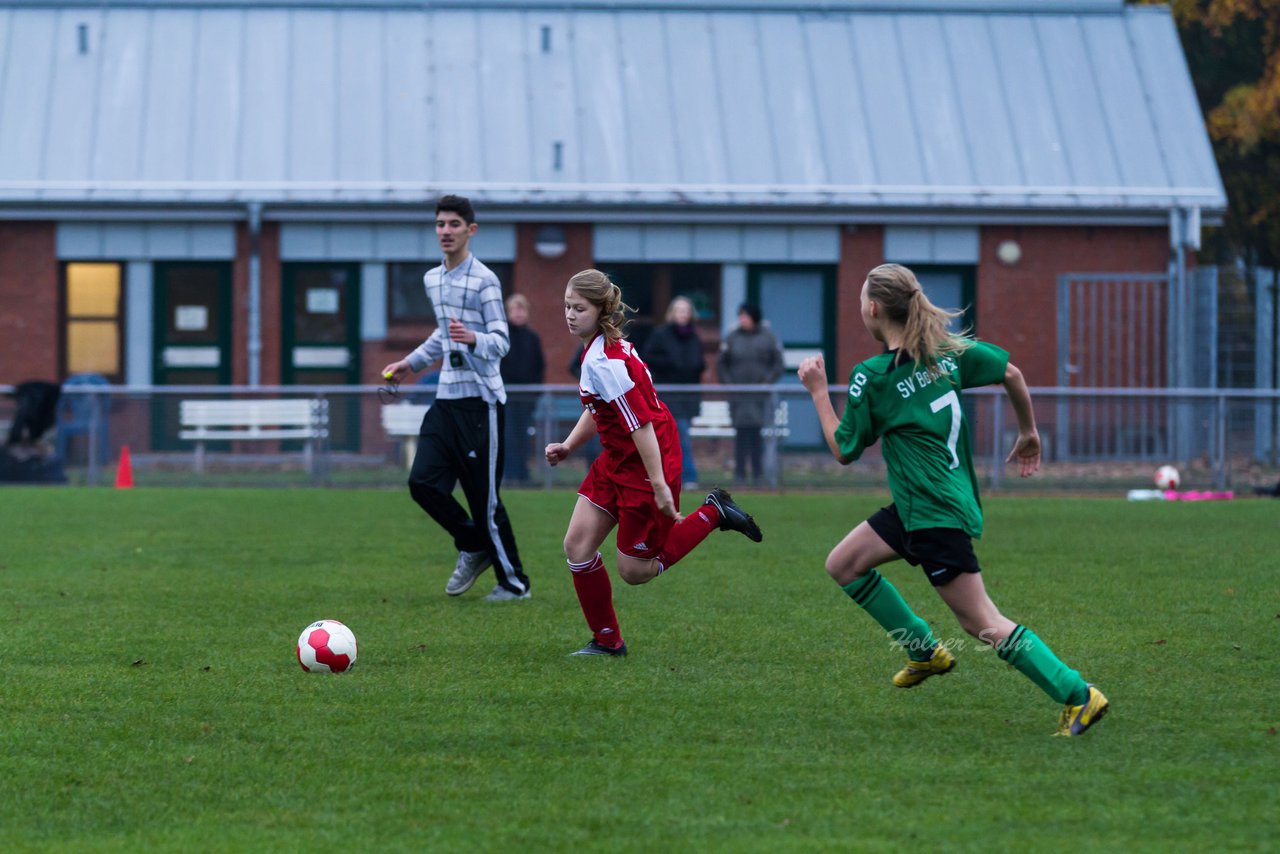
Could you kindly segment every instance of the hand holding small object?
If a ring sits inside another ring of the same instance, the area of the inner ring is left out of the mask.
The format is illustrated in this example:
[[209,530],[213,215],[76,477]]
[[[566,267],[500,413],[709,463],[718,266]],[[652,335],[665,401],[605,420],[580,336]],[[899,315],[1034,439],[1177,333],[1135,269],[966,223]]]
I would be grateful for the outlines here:
[[388,381],[398,382],[408,373],[413,370],[406,359],[388,364],[381,371],[381,378]]

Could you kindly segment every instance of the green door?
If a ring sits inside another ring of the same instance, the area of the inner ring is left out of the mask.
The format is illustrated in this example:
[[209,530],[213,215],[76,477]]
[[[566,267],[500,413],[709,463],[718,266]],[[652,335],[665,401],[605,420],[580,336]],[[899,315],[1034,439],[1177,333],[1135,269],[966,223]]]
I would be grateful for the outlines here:
[[[153,382],[157,385],[228,385],[231,380],[231,264],[223,262],[158,262],[153,265],[154,312],[153,331]],[[177,450],[189,448],[190,444],[179,441],[179,396],[158,395],[153,402],[152,447],[158,450]]]
[[[290,263],[283,268],[282,352],[282,383],[306,385],[358,385],[361,378],[359,328],[359,267],[355,264],[316,263]],[[359,402],[354,394],[329,400],[329,444],[332,449],[355,451],[359,446]]]

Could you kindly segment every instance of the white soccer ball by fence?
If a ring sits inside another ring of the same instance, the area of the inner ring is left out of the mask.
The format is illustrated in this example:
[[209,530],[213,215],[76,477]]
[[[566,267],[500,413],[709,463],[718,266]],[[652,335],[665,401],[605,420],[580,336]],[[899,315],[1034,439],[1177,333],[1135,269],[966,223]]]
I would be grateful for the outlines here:
[[1158,468],[1154,475],[1154,482],[1159,489],[1170,490],[1177,489],[1180,483],[1180,473],[1173,465],[1163,465]]
[[338,673],[347,671],[355,664],[357,656],[357,643],[353,632],[344,624],[335,620],[319,620],[305,628],[297,641],[297,656],[303,670],[309,672],[327,672]]

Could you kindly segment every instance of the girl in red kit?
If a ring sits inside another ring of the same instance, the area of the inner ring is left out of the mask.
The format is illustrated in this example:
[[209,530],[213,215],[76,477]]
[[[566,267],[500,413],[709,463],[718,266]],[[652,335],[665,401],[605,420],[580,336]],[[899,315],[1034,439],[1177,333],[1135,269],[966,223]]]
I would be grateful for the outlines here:
[[601,271],[587,270],[572,276],[565,291],[565,315],[569,331],[583,341],[580,384],[583,413],[565,441],[547,445],[544,456],[554,466],[598,433],[603,450],[585,475],[563,544],[579,601],[593,636],[590,642],[572,655],[626,656],[627,648],[620,633],[613,606],[610,580],[599,549],[615,526],[619,575],[629,584],[644,584],[671,567],[716,529],[739,531],[757,543],[763,538],[757,524],[721,488],[714,489],[688,518],[679,513],[681,453],[675,420],[657,396],[647,367],[623,335],[626,307],[619,288]]

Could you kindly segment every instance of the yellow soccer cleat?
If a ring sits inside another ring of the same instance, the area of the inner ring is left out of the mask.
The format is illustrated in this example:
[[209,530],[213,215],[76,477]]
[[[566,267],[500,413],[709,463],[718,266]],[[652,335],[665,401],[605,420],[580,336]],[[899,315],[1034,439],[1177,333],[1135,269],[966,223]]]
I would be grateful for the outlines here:
[[954,656],[943,645],[937,645],[934,650],[931,657],[928,661],[919,661],[909,660],[906,666],[895,674],[892,679],[894,685],[901,688],[912,688],[931,676],[945,674],[951,671],[956,663]]
[[1066,704],[1061,714],[1055,736],[1078,736],[1083,734],[1109,711],[1109,702],[1105,696],[1093,686],[1089,685],[1086,703],[1079,705]]

